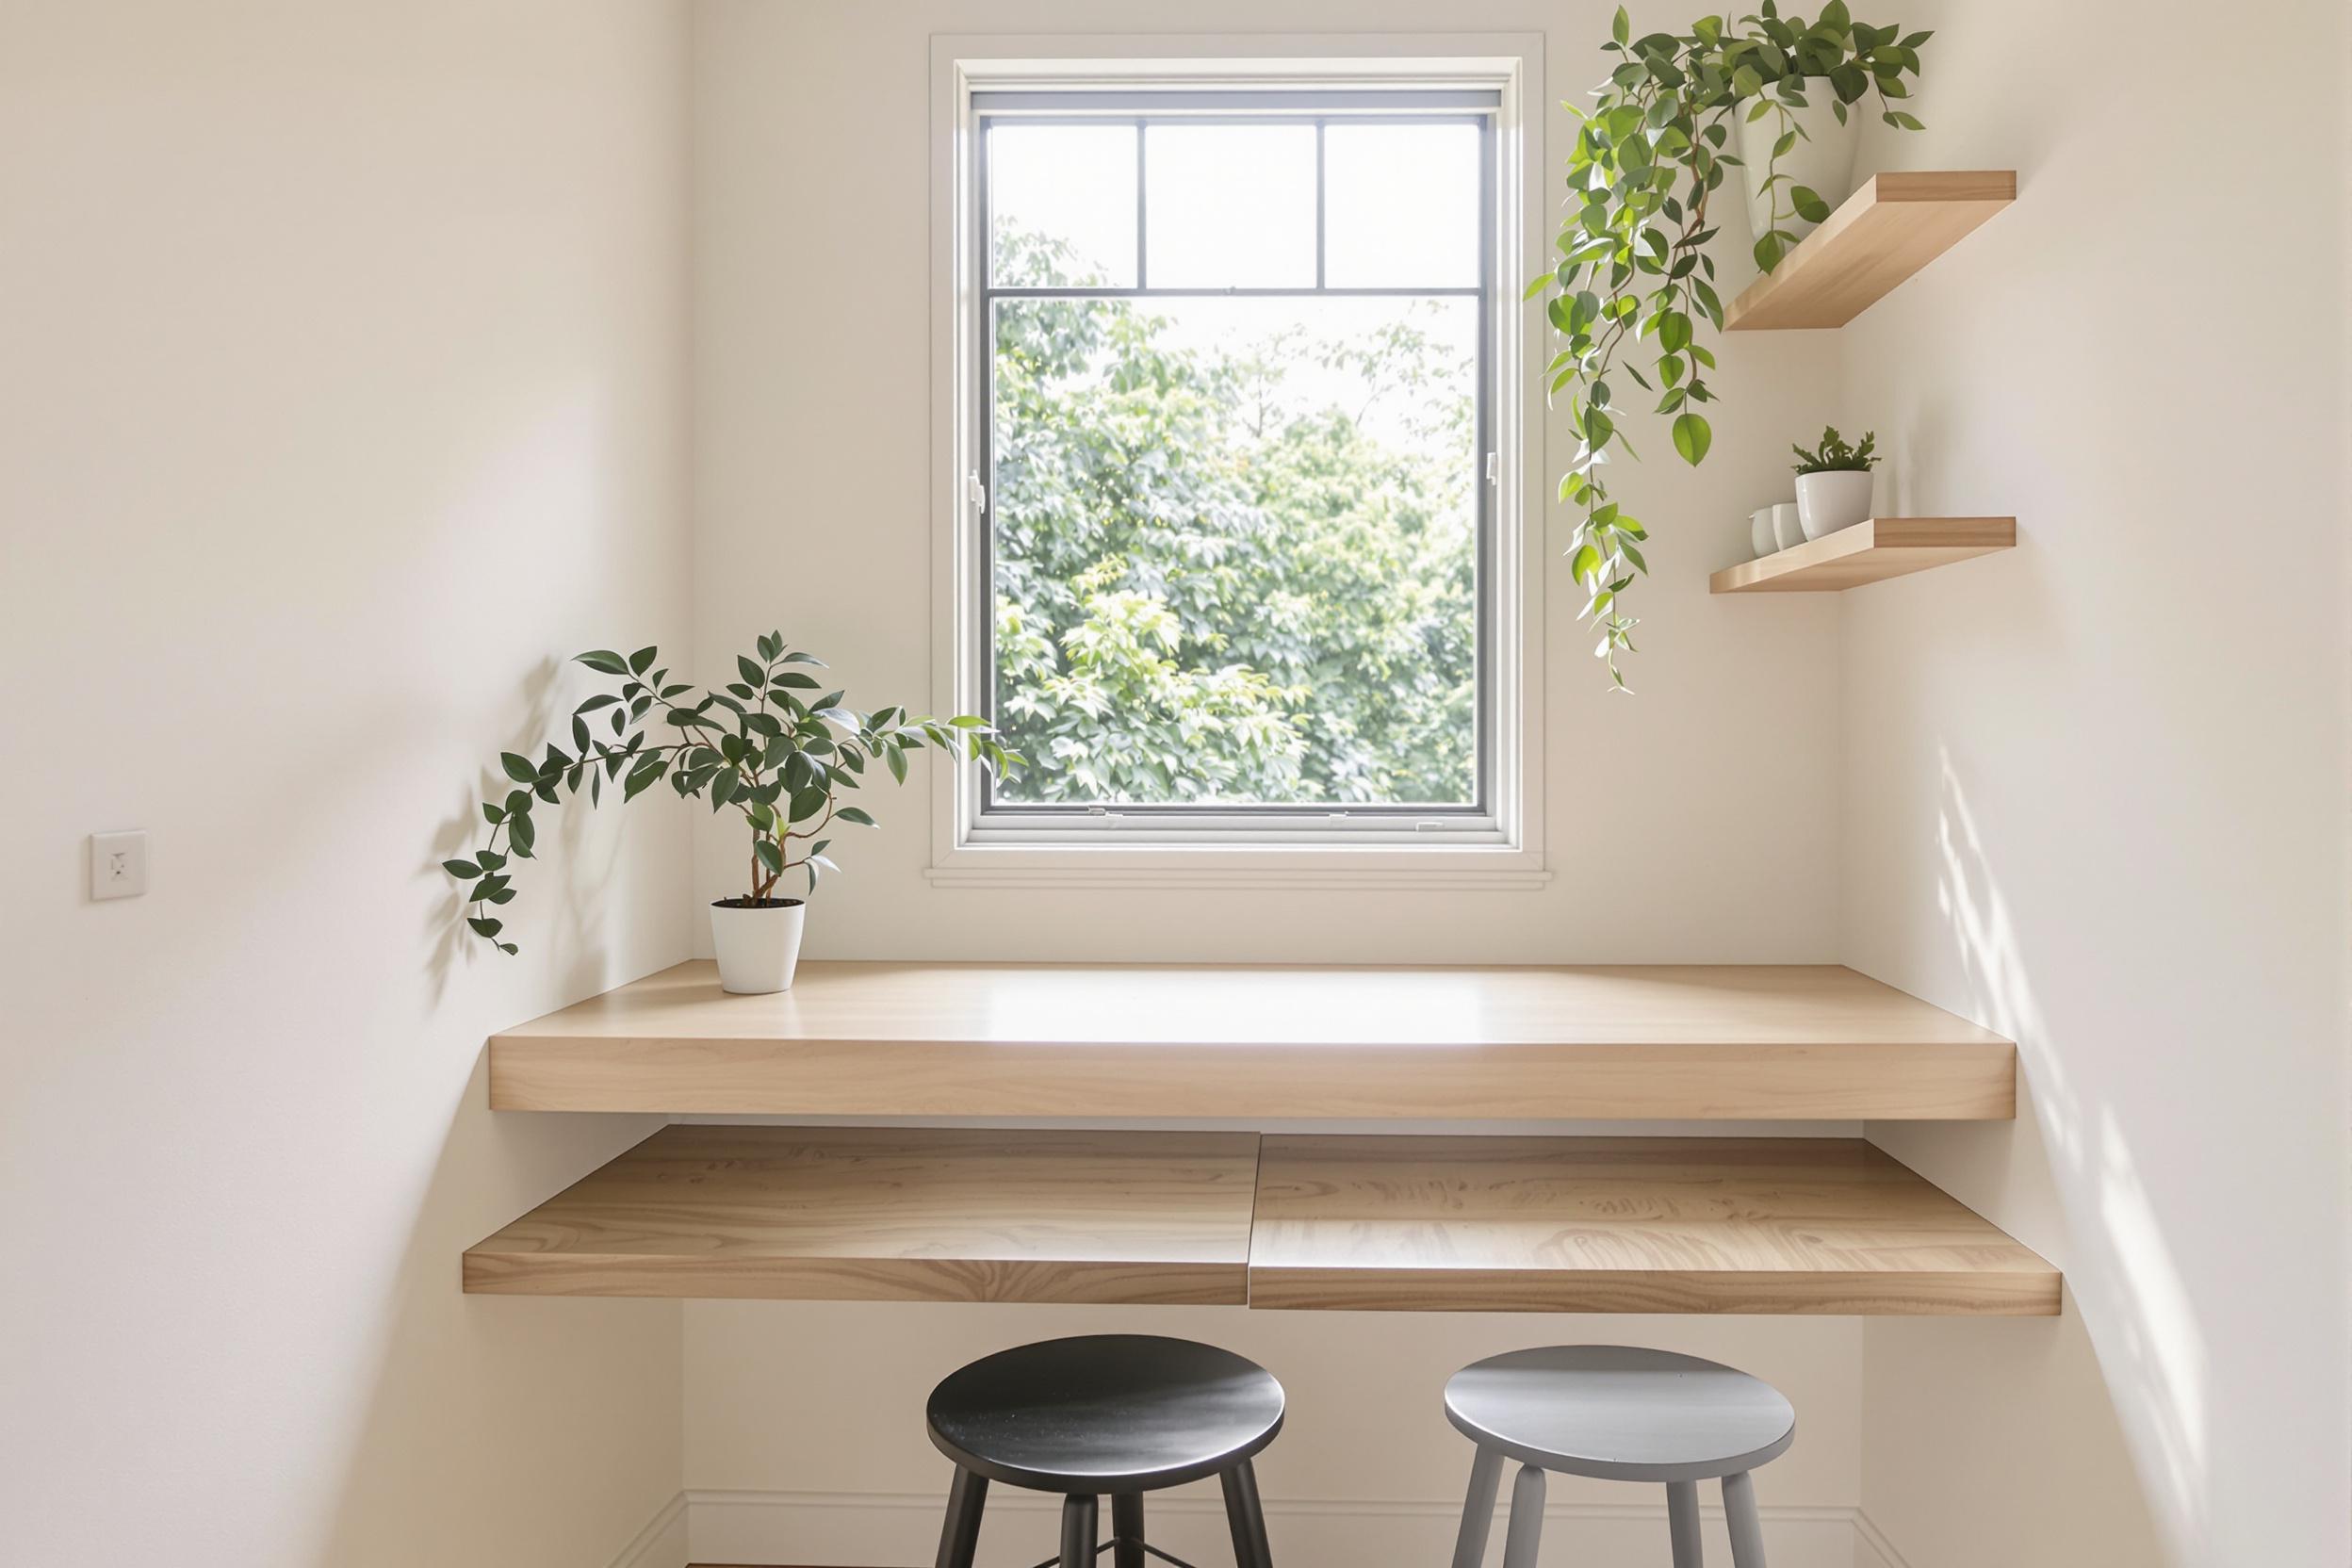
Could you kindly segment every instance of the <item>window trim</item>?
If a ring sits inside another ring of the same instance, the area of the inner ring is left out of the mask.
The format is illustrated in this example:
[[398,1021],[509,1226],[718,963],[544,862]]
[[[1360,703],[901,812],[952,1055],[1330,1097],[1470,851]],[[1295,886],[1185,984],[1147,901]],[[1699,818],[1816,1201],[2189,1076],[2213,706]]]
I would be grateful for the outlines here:
[[934,767],[933,882],[959,886],[1536,888],[1547,880],[1542,852],[1542,535],[1543,427],[1525,392],[1530,354],[1541,351],[1539,324],[1515,305],[1539,256],[1525,215],[1535,202],[1542,137],[1526,106],[1542,101],[1540,38],[1512,35],[1362,35],[1306,38],[934,38],[933,449],[935,513],[935,700],[939,711],[979,711],[988,628],[977,576],[987,568],[986,520],[972,504],[969,484],[985,445],[978,390],[986,348],[982,282],[988,255],[976,219],[978,94],[1021,93],[1019,112],[1104,111],[1102,93],[1119,93],[1122,114],[1135,112],[1129,94],[1188,95],[1200,113],[1240,108],[1266,90],[1388,91],[1432,113],[1458,114],[1464,93],[1494,94],[1486,206],[1493,305],[1483,324],[1489,449],[1496,453],[1497,482],[1484,497],[1480,571],[1493,573],[1492,593],[1481,594],[1480,658],[1493,662],[1479,739],[1485,801],[1472,828],[1462,807],[1267,807],[1223,814],[1194,808],[1015,808],[984,824],[976,769]]

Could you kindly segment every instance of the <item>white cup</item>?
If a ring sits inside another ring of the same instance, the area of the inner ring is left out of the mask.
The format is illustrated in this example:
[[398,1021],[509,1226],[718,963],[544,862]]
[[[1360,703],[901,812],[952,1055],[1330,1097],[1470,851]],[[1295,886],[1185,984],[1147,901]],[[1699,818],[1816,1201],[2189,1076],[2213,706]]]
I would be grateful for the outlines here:
[[1775,504],[1772,509],[1772,531],[1779,548],[1788,549],[1805,542],[1798,507],[1795,501]]
[[1773,524],[1773,507],[1767,506],[1755,511],[1750,517],[1750,540],[1754,555],[1758,558],[1772,553],[1778,547]]

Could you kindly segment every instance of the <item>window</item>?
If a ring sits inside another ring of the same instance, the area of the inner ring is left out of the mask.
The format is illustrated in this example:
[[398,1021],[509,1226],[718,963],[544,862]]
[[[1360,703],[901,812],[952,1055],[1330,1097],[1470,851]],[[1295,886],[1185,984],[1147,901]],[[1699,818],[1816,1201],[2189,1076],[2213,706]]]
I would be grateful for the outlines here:
[[1196,849],[1525,850],[1522,618],[1515,502],[1517,402],[1502,381],[1519,314],[1502,204],[1501,86],[1348,77],[1261,87],[1170,77],[1139,82],[1131,67],[1116,88],[1080,74],[965,90],[958,192],[959,286],[956,699],[988,715],[1030,764],[1017,778],[968,780],[954,808],[953,846]]

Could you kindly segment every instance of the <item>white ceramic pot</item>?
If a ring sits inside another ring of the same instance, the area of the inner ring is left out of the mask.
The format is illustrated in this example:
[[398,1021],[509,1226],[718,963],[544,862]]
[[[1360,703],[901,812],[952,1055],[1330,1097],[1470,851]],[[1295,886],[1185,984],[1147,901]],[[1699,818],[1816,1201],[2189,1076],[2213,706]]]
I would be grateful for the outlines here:
[[1753,554],[1759,558],[1773,552],[1777,546],[1772,524],[1772,508],[1768,506],[1756,510],[1750,516],[1750,539]]
[[1772,509],[1773,536],[1777,548],[1787,549],[1804,542],[1805,537],[1802,531],[1798,507],[1795,502],[1775,504]]
[[1817,539],[1862,522],[1871,515],[1873,475],[1868,469],[1799,475],[1796,482],[1801,530],[1805,540]]
[[[1759,238],[1774,225],[1770,221],[1772,205],[1782,214],[1777,228],[1801,237],[1816,225],[1794,215],[1788,192],[1793,186],[1804,186],[1816,193],[1833,209],[1852,193],[1862,116],[1850,107],[1846,123],[1840,126],[1830,106],[1837,97],[1826,78],[1811,77],[1805,82],[1805,108],[1781,106],[1752,122],[1740,121],[1738,151],[1745,165],[1739,172],[1750,220],[1751,240]],[[1779,138],[1792,127],[1803,132],[1794,147],[1778,161],[1776,172],[1786,178],[1772,188],[1770,202],[1758,188],[1767,175],[1772,152]]]
[[713,939],[723,990],[739,994],[763,994],[786,990],[792,986],[802,939],[806,905],[799,899],[772,900],[760,906],[732,906],[717,901],[711,906]]

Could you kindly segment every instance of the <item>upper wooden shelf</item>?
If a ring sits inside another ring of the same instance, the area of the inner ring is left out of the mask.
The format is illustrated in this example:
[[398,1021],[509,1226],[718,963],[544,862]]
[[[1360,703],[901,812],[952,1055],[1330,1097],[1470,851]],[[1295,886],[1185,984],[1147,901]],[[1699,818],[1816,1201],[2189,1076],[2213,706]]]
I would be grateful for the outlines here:
[[1768,273],[1735,299],[1725,316],[1726,331],[1835,328],[1845,324],[2016,199],[2015,171],[1884,172],[1867,181]]
[[2060,1311],[2061,1275],[2045,1261],[1873,1146],[1856,1139],[1269,1136],[1263,1140],[1250,1260],[1250,1304],[1259,1308],[1656,1313],[2047,1315]]
[[464,1289],[480,1294],[1239,1305],[1247,1299],[1246,1267],[1257,1138],[1253,1134],[1207,1134],[670,1126],[465,1253]]
[[494,1109],[817,1116],[1303,1119],[2003,1119],[2015,1117],[2015,1047],[2002,1037],[1850,970],[1833,966],[1551,968],[1213,968],[806,962],[792,990],[764,997],[723,994],[710,962],[680,965],[491,1038],[489,1094]]
[[1709,589],[1716,594],[1767,592],[1837,592],[2015,547],[2017,527],[2013,517],[1940,517],[1936,518],[1873,518],[1827,535],[1713,573]]

